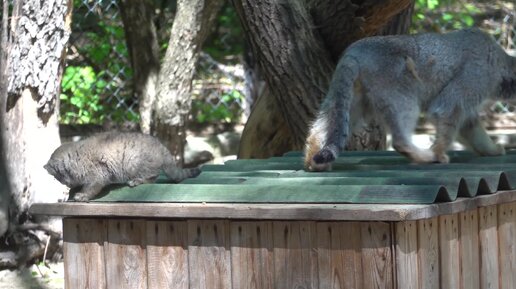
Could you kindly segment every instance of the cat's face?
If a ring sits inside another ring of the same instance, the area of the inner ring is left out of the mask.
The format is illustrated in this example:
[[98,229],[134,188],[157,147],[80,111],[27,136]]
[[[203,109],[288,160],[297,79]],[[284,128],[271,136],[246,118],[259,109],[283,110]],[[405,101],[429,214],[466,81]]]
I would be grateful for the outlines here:
[[76,179],[73,174],[75,169],[71,165],[70,156],[70,152],[67,145],[64,145],[55,150],[48,162],[44,166],[48,173],[55,177],[58,181],[67,186],[72,187],[78,185]]
[[44,167],[50,175],[54,176],[57,180],[63,184],[68,186],[71,187],[73,186],[73,182],[68,170],[67,170],[63,164],[63,162],[59,162],[51,159]]

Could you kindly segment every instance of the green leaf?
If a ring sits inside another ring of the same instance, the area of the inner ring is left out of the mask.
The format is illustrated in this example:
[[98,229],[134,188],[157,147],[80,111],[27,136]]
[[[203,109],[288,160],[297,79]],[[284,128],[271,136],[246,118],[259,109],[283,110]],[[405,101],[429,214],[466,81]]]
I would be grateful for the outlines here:
[[428,0],[427,3],[427,7],[432,10],[439,6],[439,0]]
[[445,13],[442,14],[442,19],[446,21],[449,21],[453,19],[453,15],[450,14],[445,12]]

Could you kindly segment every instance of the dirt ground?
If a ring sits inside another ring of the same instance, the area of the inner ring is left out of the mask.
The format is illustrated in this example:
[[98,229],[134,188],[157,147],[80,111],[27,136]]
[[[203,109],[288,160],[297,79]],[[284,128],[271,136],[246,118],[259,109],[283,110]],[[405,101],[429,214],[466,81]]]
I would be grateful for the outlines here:
[[47,267],[43,265],[38,266],[34,265],[30,267],[19,270],[9,271],[11,270],[4,270],[0,271],[0,288],[5,289],[64,289],[64,271],[63,262],[52,263]]

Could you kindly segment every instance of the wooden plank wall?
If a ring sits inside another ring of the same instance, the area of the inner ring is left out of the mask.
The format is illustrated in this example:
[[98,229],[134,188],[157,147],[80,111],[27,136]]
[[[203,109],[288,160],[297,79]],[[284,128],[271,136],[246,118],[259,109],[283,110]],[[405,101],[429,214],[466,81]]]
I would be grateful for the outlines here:
[[469,289],[503,289],[516,288],[516,203],[511,203],[472,210],[453,215],[445,215],[425,220],[395,223],[395,251],[397,288],[431,289],[446,288]]
[[516,288],[516,202],[425,220],[395,223],[379,222],[252,221],[202,220],[169,221],[165,220],[115,219],[108,220],[69,218],[64,220],[65,288],[79,289],[84,288],[138,288],[245,289],[302,288],[306,289],[383,288],[433,289],[442,288],[472,289],[503,288]]

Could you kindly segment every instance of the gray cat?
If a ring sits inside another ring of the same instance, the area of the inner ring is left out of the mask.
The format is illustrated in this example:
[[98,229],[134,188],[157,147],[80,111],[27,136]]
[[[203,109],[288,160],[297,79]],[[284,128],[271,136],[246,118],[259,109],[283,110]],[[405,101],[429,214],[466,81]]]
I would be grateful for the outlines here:
[[[479,121],[478,110],[487,99],[507,100],[516,96],[516,58],[507,55],[491,36],[477,29],[467,29],[444,34],[426,34],[371,37],[355,42],[344,53],[338,64],[325,99],[315,120],[310,129],[305,148],[305,169],[310,170],[327,170],[345,145],[348,134],[372,117],[390,129],[394,149],[417,163],[449,162],[446,151],[456,136],[460,142],[479,155],[501,155],[505,153],[504,148],[492,141]],[[421,112],[426,113],[426,117],[436,126],[436,138],[431,150],[418,149],[410,140]]]
[[187,178],[197,176],[200,172],[200,168],[182,169],[177,167],[173,157],[166,147],[156,138],[146,134],[125,132],[107,132],[94,135],[86,139],[76,142],[64,144],[57,148],[44,168],[59,181],[71,188],[80,188],[73,198],[77,201],[88,201],[99,193],[105,185],[116,184],[126,184],[133,186],[154,181],[162,169],[172,182],[179,182]]

